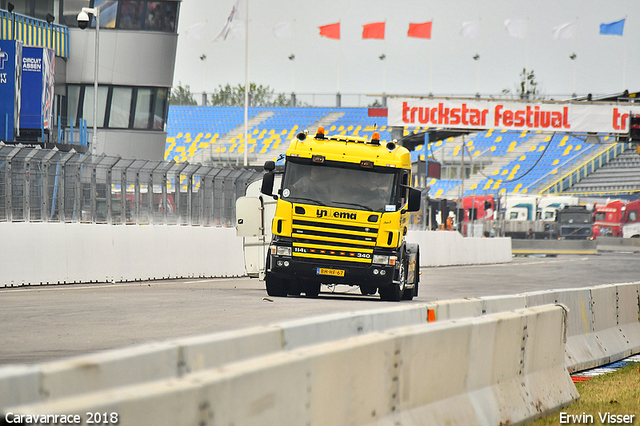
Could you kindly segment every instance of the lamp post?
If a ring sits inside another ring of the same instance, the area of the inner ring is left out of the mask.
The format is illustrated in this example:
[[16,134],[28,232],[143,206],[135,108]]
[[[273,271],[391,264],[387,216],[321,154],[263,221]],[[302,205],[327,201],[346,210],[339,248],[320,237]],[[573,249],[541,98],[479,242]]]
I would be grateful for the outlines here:
[[93,132],[91,152],[92,156],[97,155],[97,120],[98,98],[98,81],[99,59],[99,38],[100,16],[100,11],[98,7],[90,8],[83,7],[77,18],[79,28],[83,29],[87,28],[89,21],[88,14],[93,14],[96,19],[95,51],[94,82],[94,98],[93,121]]
[[12,19],[12,25],[11,29],[12,37],[13,40],[16,40],[16,36],[15,31],[16,31],[15,26],[15,18],[13,12],[15,6],[10,2],[9,2],[7,6],[7,10],[11,13]]
[[48,34],[49,32],[48,37],[49,41],[45,42],[47,48],[55,48],[54,41],[53,43],[52,26],[53,21],[54,22],[55,18],[52,14],[48,13],[46,16],[46,21],[48,25]]

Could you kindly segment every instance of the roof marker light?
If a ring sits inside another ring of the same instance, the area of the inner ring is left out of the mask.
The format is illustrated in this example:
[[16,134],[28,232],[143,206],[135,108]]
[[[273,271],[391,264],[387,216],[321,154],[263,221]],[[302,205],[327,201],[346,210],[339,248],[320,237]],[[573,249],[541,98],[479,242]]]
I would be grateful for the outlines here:
[[325,134],[324,136],[325,131],[324,127],[320,126],[318,129],[315,137],[318,139],[323,139],[325,138]]
[[377,131],[372,134],[371,144],[374,145],[380,145],[380,143],[379,138],[380,140],[379,131],[378,133]]

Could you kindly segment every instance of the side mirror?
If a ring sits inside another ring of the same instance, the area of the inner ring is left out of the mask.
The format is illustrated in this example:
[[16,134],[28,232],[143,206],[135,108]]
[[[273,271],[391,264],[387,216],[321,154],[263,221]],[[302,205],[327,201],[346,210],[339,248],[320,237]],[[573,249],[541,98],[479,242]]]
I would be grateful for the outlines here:
[[[275,174],[274,175],[273,171],[270,171],[263,176],[263,177],[261,189],[261,193],[262,193],[269,196],[273,196],[273,190]],[[272,160],[271,163],[273,163]]]
[[408,204],[407,211],[412,212],[416,212],[420,210],[421,206],[421,191],[417,189],[409,187],[408,190]]

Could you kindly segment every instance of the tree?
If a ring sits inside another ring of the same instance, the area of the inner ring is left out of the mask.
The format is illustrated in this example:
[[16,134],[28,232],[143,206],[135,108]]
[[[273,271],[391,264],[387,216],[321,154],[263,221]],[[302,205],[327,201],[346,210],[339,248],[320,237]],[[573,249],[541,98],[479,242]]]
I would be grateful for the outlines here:
[[[271,89],[267,86],[258,85],[255,83],[250,83],[249,88],[249,92],[250,106],[255,107],[284,107],[289,106],[289,99],[286,94],[275,94],[273,89]],[[244,106],[245,85],[238,85],[233,87],[228,84],[223,87],[221,84],[212,94],[211,97],[210,105],[215,106]]]
[[[527,72],[526,68],[524,68],[520,74],[520,82],[516,89],[515,94],[521,99],[543,99],[544,97],[541,93],[538,87],[538,83],[535,79],[535,75],[533,70]],[[503,94],[508,95],[511,93],[510,89],[504,89],[502,92]]]
[[192,106],[196,106],[197,104],[190,90],[190,86],[188,85],[182,86],[180,81],[178,87],[174,88],[171,93],[170,100],[170,105]]

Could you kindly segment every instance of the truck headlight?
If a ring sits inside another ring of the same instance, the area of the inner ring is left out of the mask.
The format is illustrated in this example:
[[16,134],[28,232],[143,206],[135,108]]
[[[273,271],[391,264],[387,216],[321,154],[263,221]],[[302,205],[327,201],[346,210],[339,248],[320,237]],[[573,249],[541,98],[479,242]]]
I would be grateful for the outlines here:
[[389,261],[389,256],[385,255],[378,255],[374,254],[373,257],[373,263],[387,265]]
[[396,264],[397,258],[396,256],[380,255],[378,255],[374,254],[372,263],[377,264],[388,265],[392,265],[392,266]]
[[286,246],[277,246],[276,249],[276,254],[279,256],[291,256],[292,254],[292,247]]

